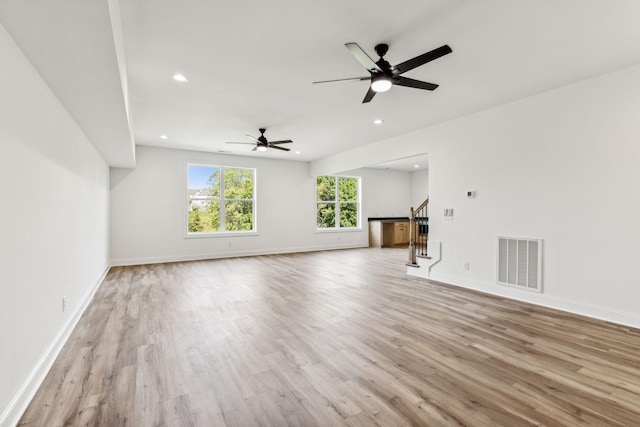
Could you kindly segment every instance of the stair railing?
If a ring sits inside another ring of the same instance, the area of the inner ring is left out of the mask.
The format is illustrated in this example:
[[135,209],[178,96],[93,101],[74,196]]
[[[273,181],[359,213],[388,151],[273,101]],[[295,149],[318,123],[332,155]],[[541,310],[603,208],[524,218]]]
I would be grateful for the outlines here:
[[417,256],[428,258],[427,254],[428,234],[428,220],[427,207],[429,200],[428,198],[415,209],[411,206],[410,213],[410,230],[409,253],[409,259],[408,266],[418,267],[417,260]]

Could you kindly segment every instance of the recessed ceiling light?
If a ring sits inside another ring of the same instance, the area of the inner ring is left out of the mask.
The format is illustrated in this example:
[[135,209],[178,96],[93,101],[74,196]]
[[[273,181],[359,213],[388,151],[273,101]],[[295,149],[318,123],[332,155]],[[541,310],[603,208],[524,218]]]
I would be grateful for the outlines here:
[[384,121],[381,119],[375,119],[373,123],[377,125],[381,125]]
[[301,154],[301,151],[296,151],[295,154]]
[[419,166],[420,165],[416,164],[412,167],[417,168],[419,168]]
[[175,81],[183,83],[185,83],[189,81],[187,77],[186,76],[182,74],[176,73],[177,74],[173,74],[172,77]]
[[160,138],[164,140],[168,139],[168,136],[163,134],[164,135],[160,135]]

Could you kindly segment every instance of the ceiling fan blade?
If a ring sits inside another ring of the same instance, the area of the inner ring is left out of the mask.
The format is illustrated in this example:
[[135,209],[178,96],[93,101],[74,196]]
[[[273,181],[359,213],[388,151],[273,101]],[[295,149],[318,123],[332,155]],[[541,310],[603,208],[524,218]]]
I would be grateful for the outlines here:
[[332,83],[342,82],[351,81],[357,81],[370,80],[370,76],[366,76],[368,77],[356,77],[352,78],[336,79],[332,80],[318,81],[312,82],[313,84]]
[[277,149],[285,151],[290,151],[290,149],[288,148],[282,147],[271,145],[273,143],[269,143],[268,147],[270,148]]
[[225,142],[228,144],[242,144],[255,145],[255,143],[251,142]]
[[257,145],[250,151],[257,151],[258,146]]
[[398,77],[393,80],[393,84],[401,86],[427,90],[434,90],[440,85],[436,84],[430,83],[412,79],[404,77]]
[[364,51],[357,43],[346,43],[345,45],[350,52],[363,67],[370,71],[373,70],[380,70],[378,66]]
[[276,144],[280,144],[291,143],[294,141],[290,140],[280,140],[278,141],[269,141],[268,143],[269,145]]
[[452,52],[452,49],[448,45],[444,45],[440,47],[399,64],[394,67],[394,74],[399,75],[422,65],[429,62],[439,58]]
[[376,94],[378,92],[375,92],[370,86],[369,89],[362,102],[363,103],[367,103],[371,101]]
[[260,143],[262,142],[259,139],[247,134],[246,136],[254,141],[259,144]]

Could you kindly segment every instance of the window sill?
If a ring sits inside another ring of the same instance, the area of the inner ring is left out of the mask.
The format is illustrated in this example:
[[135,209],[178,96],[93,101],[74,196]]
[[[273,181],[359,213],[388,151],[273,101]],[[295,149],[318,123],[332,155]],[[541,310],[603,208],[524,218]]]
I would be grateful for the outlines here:
[[355,232],[362,232],[364,228],[360,227],[356,227],[358,228],[340,228],[320,229],[316,229],[315,232],[316,234],[333,233]]
[[212,238],[238,237],[243,236],[257,236],[260,234],[256,231],[246,231],[242,232],[220,232],[198,233],[188,233],[184,235],[185,240],[186,239]]

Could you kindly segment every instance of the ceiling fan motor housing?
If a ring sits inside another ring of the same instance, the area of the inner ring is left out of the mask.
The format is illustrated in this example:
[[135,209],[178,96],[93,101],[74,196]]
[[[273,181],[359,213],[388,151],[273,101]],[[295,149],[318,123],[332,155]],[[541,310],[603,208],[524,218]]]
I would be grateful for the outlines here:
[[387,44],[382,43],[375,46],[375,50],[379,57],[380,55],[381,59],[387,53],[389,48],[388,44]]
[[260,128],[259,131],[262,134],[257,138],[262,144],[260,145],[268,145],[268,142],[264,134],[266,130],[266,128]]

